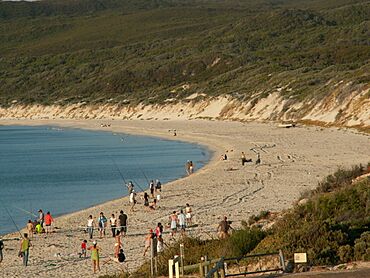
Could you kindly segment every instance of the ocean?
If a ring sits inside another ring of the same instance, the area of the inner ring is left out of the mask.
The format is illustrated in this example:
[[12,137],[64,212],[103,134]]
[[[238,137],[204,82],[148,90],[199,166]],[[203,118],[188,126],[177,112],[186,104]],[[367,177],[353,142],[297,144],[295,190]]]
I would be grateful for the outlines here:
[[[126,181],[132,180],[140,185],[144,189],[148,188],[147,179],[159,179],[162,184],[185,176],[185,164],[187,160],[192,160],[198,170],[210,160],[210,152],[203,146],[183,142],[143,136],[137,136],[118,133],[94,131],[46,126],[31,127],[25,126],[0,126],[0,235],[16,231],[16,225],[20,228],[24,227],[28,219],[35,219],[34,215],[41,207],[45,212],[49,211],[55,217],[85,208],[127,195],[127,189],[124,184],[121,174]],[[140,191],[137,185],[136,190]]]

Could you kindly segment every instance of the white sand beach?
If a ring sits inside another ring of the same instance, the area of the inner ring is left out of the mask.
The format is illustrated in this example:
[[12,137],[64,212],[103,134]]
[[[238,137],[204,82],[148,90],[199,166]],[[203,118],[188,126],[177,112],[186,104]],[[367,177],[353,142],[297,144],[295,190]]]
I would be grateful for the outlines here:
[[[199,225],[195,233],[206,237],[208,233],[214,234],[220,218],[225,215],[233,222],[233,226],[237,227],[241,221],[262,210],[279,211],[290,208],[302,192],[315,188],[318,182],[339,167],[347,167],[360,163],[367,164],[370,160],[370,136],[353,130],[345,129],[298,126],[294,128],[279,128],[277,124],[248,123],[219,121],[191,120],[172,121],[108,120],[0,120],[1,125],[50,125],[147,135],[198,143],[206,146],[214,152],[213,159],[207,165],[190,176],[164,185],[160,208],[151,212],[144,210],[142,199],[136,207],[137,212],[129,212],[129,205],[126,197],[57,218],[55,224],[60,229],[46,238],[42,235],[33,239],[28,268],[23,267],[21,259],[17,257],[19,242],[15,240],[5,241],[4,259],[0,266],[0,277],[97,277],[104,274],[114,273],[120,266],[114,262],[104,263],[108,257],[113,257],[114,240],[110,237],[97,240],[102,249],[101,270],[99,274],[92,274],[91,259],[79,259],[77,254],[80,250],[81,241],[89,237],[77,228],[85,225],[89,214],[97,218],[101,210],[108,216],[123,209],[129,216],[128,236],[124,238],[123,244],[127,259],[125,267],[132,272],[146,260],[142,255],[144,247],[144,234],[150,228],[154,228],[158,222],[168,224],[168,217],[172,211],[184,208],[186,203],[190,204],[194,212],[194,222]],[[248,158],[252,158],[253,162],[241,166],[240,155],[243,150]],[[255,165],[256,155],[251,148],[258,150],[261,155],[261,165]],[[6,239],[19,237],[18,232],[2,237]],[[219,159],[226,151],[229,159],[224,162]],[[177,137],[173,136],[171,129],[177,129]],[[101,127],[101,123],[110,125],[110,127]],[[164,239],[167,243],[169,238],[167,234]]]

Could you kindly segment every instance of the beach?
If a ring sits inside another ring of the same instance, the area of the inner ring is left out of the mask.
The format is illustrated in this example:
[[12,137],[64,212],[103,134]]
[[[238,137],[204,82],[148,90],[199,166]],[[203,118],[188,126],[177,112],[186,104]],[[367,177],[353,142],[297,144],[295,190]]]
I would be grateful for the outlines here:
[[[145,233],[159,222],[167,226],[168,218],[172,211],[184,208],[186,203],[190,204],[194,212],[194,222],[199,226],[191,233],[204,237],[216,235],[215,231],[221,217],[226,216],[233,222],[232,226],[236,228],[251,215],[263,210],[280,211],[290,208],[305,191],[313,189],[327,175],[332,173],[339,167],[348,167],[361,163],[367,165],[370,157],[370,137],[353,129],[325,128],[310,126],[299,126],[292,128],[280,128],[276,123],[248,123],[225,121],[191,120],[168,121],[145,120],[33,120],[0,120],[1,125],[46,125],[118,132],[133,134],[155,136],[201,144],[213,151],[213,158],[206,166],[189,176],[164,185],[159,209],[149,212],[144,209],[141,198],[135,212],[130,212],[128,198],[126,197],[57,218],[55,224],[59,229],[47,237],[43,235],[33,237],[29,265],[26,269],[17,255],[20,241],[5,239],[19,238],[19,233],[14,233],[4,236],[5,242],[4,259],[0,266],[0,277],[75,277],[79,275],[86,277],[95,277],[116,272],[122,267],[118,263],[107,260],[113,256],[114,239],[108,236],[104,239],[97,239],[101,249],[101,273],[92,275],[91,259],[79,259],[77,254],[80,250],[81,241],[89,238],[79,227],[86,226],[87,217],[92,214],[96,220],[101,210],[108,216],[123,209],[128,216],[128,235],[123,240],[123,245],[127,259],[123,266],[131,272],[141,265],[145,259],[143,255]],[[253,161],[242,166],[240,158],[242,150]],[[256,165],[256,152],[260,153],[261,163]],[[224,161],[219,158],[226,153],[229,158]],[[169,244],[169,237],[165,234],[164,241]],[[170,131],[176,129],[176,136]],[[99,238],[96,230],[94,238]]]

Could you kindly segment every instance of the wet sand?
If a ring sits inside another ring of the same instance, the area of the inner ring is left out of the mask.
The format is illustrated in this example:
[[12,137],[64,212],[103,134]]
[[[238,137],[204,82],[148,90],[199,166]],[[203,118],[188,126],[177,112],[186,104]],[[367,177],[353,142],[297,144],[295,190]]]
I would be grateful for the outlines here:
[[[80,229],[86,225],[88,215],[92,214],[96,218],[101,210],[108,216],[122,209],[128,214],[129,221],[128,236],[123,239],[124,249],[127,257],[126,268],[131,271],[141,265],[144,260],[142,254],[144,247],[144,233],[159,222],[167,225],[169,216],[172,211],[182,209],[187,202],[192,206],[194,213],[194,222],[199,225],[192,233],[205,237],[215,235],[217,224],[222,216],[227,215],[233,222],[233,226],[237,227],[241,221],[262,210],[279,211],[289,208],[299,197],[302,192],[315,188],[320,180],[340,167],[346,167],[360,163],[367,164],[370,159],[370,136],[353,130],[344,129],[312,127],[280,128],[275,124],[206,121],[198,120],[184,121],[65,120],[0,120],[0,124],[45,125],[80,128],[148,135],[197,143],[208,146],[214,153],[213,159],[204,167],[190,176],[164,185],[159,209],[149,212],[144,210],[143,203],[140,199],[135,212],[129,212],[129,206],[127,197],[57,218],[55,225],[61,229],[47,237],[43,236],[33,238],[33,247],[30,252],[29,267],[23,268],[21,260],[17,256],[19,242],[15,240],[5,241],[4,260],[0,265],[0,277],[77,277],[75,276],[93,277],[90,259],[79,259],[77,254],[80,250],[81,241],[89,237]],[[108,258],[113,256],[114,239],[110,237],[97,240],[102,249],[101,256],[102,269],[99,275],[113,273],[121,267],[115,262],[104,263]],[[241,166],[240,155],[243,150],[254,162]],[[256,155],[251,148],[261,154],[261,164],[255,165]],[[5,236],[5,239],[20,237],[16,232]],[[226,151],[229,159],[225,162],[219,159]],[[177,137],[173,136],[171,129],[177,129]],[[170,238],[166,235],[164,239],[168,244]],[[101,124],[110,124],[110,127],[101,127]]]

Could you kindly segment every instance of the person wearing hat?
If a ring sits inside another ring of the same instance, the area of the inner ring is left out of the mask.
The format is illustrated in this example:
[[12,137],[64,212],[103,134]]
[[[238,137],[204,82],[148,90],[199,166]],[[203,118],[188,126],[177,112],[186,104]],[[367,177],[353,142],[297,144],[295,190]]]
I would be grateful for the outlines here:
[[93,241],[93,246],[90,246],[89,249],[91,251],[91,255],[93,270],[94,275],[96,272],[96,270],[100,271],[99,257],[99,253],[101,250],[101,248],[97,246],[97,242],[95,241]]

